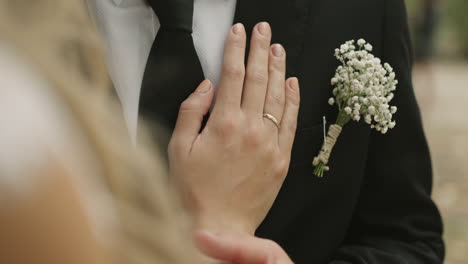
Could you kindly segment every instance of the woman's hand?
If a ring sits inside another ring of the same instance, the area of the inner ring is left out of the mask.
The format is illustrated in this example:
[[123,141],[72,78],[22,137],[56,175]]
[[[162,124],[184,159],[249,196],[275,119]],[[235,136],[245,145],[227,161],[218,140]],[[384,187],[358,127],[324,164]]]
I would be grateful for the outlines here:
[[[253,234],[270,209],[287,174],[296,127],[299,104],[299,86],[296,78],[291,78],[285,81],[286,55],[282,46],[277,44],[270,46],[271,30],[267,23],[259,23],[253,31],[247,69],[244,63],[246,44],[246,35],[244,27],[240,24],[234,25],[229,34],[226,45],[221,82],[219,86],[215,105],[205,128],[199,133],[204,114],[209,111],[215,94],[213,85],[208,81],[204,81],[197,89],[181,106],[177,124],[169,148],[169,155],[172,178],[181,194],[186,206],[195,218],[196,227],[216,232],[229,230]],[[273,120],[264,117],[265,112],[277,119],[278,127]]]
[[219,261],[223,261],[235,264],[291,264],[293,263],[286,253],[278,244],[271,240],[263,239],[245,234],[237,233],[226,233],[214,234],[210,232],[205,232],[201,231],[195,233],[194,238],[199,249],[208,256]]

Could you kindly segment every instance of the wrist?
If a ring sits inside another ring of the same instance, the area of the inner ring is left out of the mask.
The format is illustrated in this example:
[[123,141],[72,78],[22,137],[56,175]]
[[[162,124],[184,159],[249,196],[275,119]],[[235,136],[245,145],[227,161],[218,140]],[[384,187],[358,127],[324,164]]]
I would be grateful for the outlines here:
[[210,215],[201,215],[197,217],[196,216],[194,226],[194,230],[205,230],[214,233],[221,233],[230,232],[241,233],[249,235],[254,236],[255,232],[255,228],[250,225],[246,224],[245,221],[235,220],[234,218],[224,217],[217,215],[214,216]]

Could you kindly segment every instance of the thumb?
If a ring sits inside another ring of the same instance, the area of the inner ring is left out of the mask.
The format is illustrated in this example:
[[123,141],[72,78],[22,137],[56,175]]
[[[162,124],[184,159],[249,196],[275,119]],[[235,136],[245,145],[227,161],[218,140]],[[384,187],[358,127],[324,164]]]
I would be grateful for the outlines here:
[[212,83],[208,80],[204,80],[198,87],[181,105],[172,138],[173,143],[182,144],[178,146],[182,146],[190,148],[192,144],[198,135],[200,130],[204,115],[207,113],[211,106],[214,95],[214,91]]

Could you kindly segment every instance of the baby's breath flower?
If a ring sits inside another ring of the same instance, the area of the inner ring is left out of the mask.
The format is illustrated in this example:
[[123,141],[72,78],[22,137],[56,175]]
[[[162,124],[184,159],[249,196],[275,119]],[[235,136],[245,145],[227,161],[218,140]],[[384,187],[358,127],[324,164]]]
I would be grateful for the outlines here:
[[334,87],[333,92],[334,97],[329,99],[329,105],[338,104],[343,113],[347,114],[351,120],[359,121],[362,117],[366,123],[371,125],[371,128],[375,129],[383,133],[394,127],[396,123],[392,120],[393,114],[397,113],[397,107],[388,105],[394,97],[394,92],[398,83],[395,73],[392,67],[387,63],[382,64],[381,60],[370,53],[373,49],[372,45],[363,39],[356,41],[348,41],[335,50],[335,56],[342,64],[337,68],[335,76],[330,80]]
[[338,80],[335,76],[333,79],[332,77],[331,84],[334,85],[338,83]]
[[397,111],[397,107],[388,105],[393,98],[398,81],[392,67],[387,63],[382,64],[381,60],[370,53],[373,49],[372,45],[368,43],[363,39],[360,39],[356,42],[352,40],[346,42],[336,49],[334,55],[342,64],[336,68],[335,76],[331,79],[333,97],[328,99],[328,103],[332,105],[336,104],[339,109],[338,117],[335,124],[331,125],[319,155],[314,158],[313,163],[315,167],[314,173],[316,176],[323,177],[325,171],[329,170],[328,163],[331,152],[342,130],[343,126],[351,120],[358,122],[362,119],[373,129],[385,135],[389,129],[395,128],[396,123],[392,118]]
[[361,48],[366,42],[364,39],[359,39],[357,43]]
[[365,117],[365,121],[367,124],[371,124],[372,120],[371,115],[367,114]]

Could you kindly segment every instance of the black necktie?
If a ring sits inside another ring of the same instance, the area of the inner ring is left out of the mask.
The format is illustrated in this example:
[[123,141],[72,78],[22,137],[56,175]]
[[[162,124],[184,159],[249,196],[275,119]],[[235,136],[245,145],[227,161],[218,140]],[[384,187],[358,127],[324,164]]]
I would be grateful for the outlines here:
[[188,97],[203,80],[204,76],[193,42],[192,35],[192,27],[194,4],[194,0],[147,0],[159,18],[161,26],[151,49],[147,63],[143,79],[140,97],[139,111],[141,116],[146,119],[157,121],[165,127],[170,130],[174,128],[180,104]]

